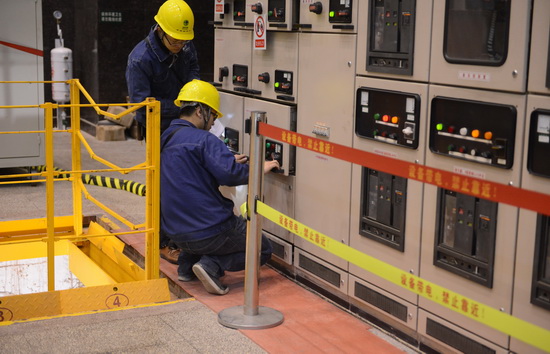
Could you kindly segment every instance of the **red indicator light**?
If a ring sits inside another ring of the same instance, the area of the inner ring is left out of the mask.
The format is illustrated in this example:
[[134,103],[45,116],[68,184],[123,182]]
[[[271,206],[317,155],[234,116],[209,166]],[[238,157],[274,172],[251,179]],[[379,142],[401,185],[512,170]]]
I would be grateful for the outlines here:
[[384,122],[388,122],[390,119],[389,115],[384,115],[382,118],[382,119]]

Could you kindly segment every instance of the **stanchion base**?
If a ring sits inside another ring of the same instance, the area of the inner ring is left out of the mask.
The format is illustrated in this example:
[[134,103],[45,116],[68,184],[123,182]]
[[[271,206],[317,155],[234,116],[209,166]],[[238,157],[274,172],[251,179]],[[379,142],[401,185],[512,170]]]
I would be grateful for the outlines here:
[[237,329],[262,329],[271,328],[277,326],[283,322],[284,318],[282,313],[274,309],[266,307],[258,306],[258,315],[244,315],[244,306],[236,306],[222,310],[218,315],[218,319],[219,323],[227,327]]

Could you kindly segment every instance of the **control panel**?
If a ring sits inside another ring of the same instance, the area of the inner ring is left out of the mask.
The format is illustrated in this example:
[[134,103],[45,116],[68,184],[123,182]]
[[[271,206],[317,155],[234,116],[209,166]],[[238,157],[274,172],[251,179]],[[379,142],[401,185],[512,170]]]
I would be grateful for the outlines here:
[[[277,160],[280,166],[285,166],[283,165],[284,159],[283,161],[284,149],[283,144],[272,140],[266,139],[265,144],[265,160],[268,161]],[[272,170],[272,172],[284,174],[285,172],[283,168],[276,170]],[[294,173],[294,166],[289,166],[291,170],[290,173]]]
[[434,265],[445,269],[487,287],[492,288],[496,232],[498,203],[439,188],[438,215],[435,243],[434,258]]
[[237,64],[233,64],[233,74],[232,81],[234,86],[239,87],[244,87],[244,88],[248,87],[248,66],[244,65]]
[[232,128],[226,127],[224,130],[224,142],[225,144],[232,153],[237,154],[239,153],[240,140],[239,136],[240,134],[238,130]]
[[329,19],[329,23],[333,24],[333,29],[352,29],[355,27],[352,23],[352,0],[330,0],[328,13]]
[[445,97],[435,97],[431,103],[430,139],[429,143],[430,149],[433,153],[493,166],[509,169],[513,166],[513,161],[517,114],[515,106],[490,103]]
[[537,230],[535,251],[535,255],[533,265],[533,276],[531,294],[531,303],[546,309],[550,311],[550,297],[547,295],[550,294],[550,282],[549,278],[550,262],[550,216],[538,214],[537,219]]
[[268,22],[268,27],[276,29],[293,29],[293,26],[296,24],[299,12],[299,1],[283,0],[268,0],[267,18]]
[[366,68],[368,71],[406,75],[412,75],[413,69],[415,14],[416,0],[370,0],[370,28],[367,49],[367,59]]
[[371,169],[363,168],[362,175],[361,210],[359,231],[360,235],[364,236],[396,249],[402,252],[404,251],[404,234],[406,209],[407,183],[407,179]]
[[532,111],[529,131],[528,154],[527,167],[530,173],[540,176],[550,178],[550,110],[538,110]]
[[246,1],[244,0],[234,0],[233,5],[233,9],[232,14],[234,23],[240,23],[245,22],[246,8]]
[[293,80],[293,73],[289,71],[275,70],[274,85],[274,92],[282,95],[277,95],[277,98],[288,101],[293,101],[295,100],[293,96],[294,89]]
[[420,99],[419,95],[400,92],[361,87],[357,89],[356,106],[356,117],[355,132],[360,137],[414,149],[418,148],[420,125]]

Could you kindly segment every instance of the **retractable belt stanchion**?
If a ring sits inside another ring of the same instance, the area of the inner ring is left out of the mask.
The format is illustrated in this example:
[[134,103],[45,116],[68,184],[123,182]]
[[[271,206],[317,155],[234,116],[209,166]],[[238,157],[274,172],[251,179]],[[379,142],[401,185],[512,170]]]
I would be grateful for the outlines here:
[[244,294],[244,306],[237,306],[225,309],[218,314],[218,322],[227,327],[239,329],[262,329],[274,327],[282,323],[284,318],[281,312],[267,307],[259,306],[259,293],[258,289],[259,267],[262,234],[261,217],[255,213],[255,201],[260,199],[262,194],[263,170],[264,161],[262,150],[264,137],[257,134],[259,122],[265,123],[265,112],[252,112],[251,123],[250,156],[250,166],[248,196],[248,215],[250,219],[247,225],[247,237]]

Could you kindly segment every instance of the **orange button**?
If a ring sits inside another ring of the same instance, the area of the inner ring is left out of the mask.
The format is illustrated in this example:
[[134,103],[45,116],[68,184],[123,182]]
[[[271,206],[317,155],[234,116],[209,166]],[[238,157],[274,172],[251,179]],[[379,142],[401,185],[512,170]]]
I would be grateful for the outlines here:
[[491,140],[493,135],[492,132],[489,131],[484,133],[484,138],[487,140]]
[[471,135],[472,137],[477,138],[479,137],[480,133],[480,131],[476,129],[474,130],[472,130]]
[[391,121],[393,122],[391,123],[397,124],[399,122],[399,118],[397,116],[393,116]]

